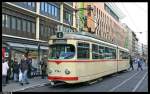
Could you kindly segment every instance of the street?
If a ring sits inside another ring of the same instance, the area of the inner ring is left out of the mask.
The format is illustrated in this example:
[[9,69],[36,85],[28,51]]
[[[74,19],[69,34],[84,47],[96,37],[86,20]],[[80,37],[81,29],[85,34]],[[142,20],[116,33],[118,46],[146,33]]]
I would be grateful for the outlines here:
[[60,85],[53,87],[48,84],[44,86],[31,88],[23,90],[18,92],[148,92],[148,76],[147,67],[144,67],[144,69],[142,72],[141,70],[137,71],[135,65],[135,69],[132,71],[125,71],[115,74],[109,76],[103,77],[103,79],[98,81],[92,82],[90,83],[92,84],[82,83],[73,85],[65,84]]

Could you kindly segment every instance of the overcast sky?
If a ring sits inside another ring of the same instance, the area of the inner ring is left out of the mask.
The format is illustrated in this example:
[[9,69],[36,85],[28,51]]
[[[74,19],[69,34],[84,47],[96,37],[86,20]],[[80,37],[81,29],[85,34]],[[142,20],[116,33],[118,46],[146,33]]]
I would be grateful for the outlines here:
[[116,4],[119,8],[126,16],[125,18],[121,20],[121,22],[126,23],[131,29],[132,30],[135,32],[142,32],[142,34],[138,33],[134,33],[136,34],[138,39],[139,39],[139,42],[144,44],[148,44],[147,41],[148,43],[147,39],[148,41],[148,3],[146,2],[126,2],[122,3],[122,2],[120,3],[116,3]]

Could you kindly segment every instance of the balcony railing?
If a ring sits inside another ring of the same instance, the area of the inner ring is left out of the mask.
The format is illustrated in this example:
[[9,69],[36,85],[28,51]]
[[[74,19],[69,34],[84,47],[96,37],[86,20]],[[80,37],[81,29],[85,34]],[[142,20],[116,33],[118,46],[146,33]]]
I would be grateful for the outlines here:
[[14,4],[22,7],[28,9],[32,11],[35,11],[36,9],[36,3],[34,2],[11,2]]

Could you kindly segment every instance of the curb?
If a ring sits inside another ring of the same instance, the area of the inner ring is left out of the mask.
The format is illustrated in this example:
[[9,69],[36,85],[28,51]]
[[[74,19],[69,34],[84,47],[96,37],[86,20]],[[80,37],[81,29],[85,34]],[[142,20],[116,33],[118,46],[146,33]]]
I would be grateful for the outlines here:
[[47,83],[33,85],[19,89],[11,91],[11,92],[15,92],[24,90],[30,88],[39,87],[44,86],[50,82],[45,82]]

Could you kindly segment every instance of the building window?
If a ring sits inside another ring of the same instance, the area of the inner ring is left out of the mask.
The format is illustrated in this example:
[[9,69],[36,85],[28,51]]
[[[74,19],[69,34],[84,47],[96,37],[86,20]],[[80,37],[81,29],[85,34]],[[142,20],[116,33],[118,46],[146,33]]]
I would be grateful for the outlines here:
[[51,34],[51,29],[52,28],[48,27],[48,38]]
[[6,28],[10,28],[10,16],[9,15],[5,15],[6,27]]
[[30,32],[31,32],[31,24],[28,20],[27,25],[27,31]]
[[12,29],[16,29],[16,18],[14,17],[10,18],[13,20],[11,20],[12,22],[11,26],[12,24]]
[[72,14],[66,11],[64,13],[64,20],[67,24],[71,24],[72,26]]
[[49,6],[48,12],[50,16],[51,14],[51,4],[47,5]]
[[89,43],[81,42],[77,44],[77,58],[80,59],[89,59],[90,55],[89,57],[90,52]]
[[21,29],[21,21],[18,17],[17,19],[17,30],[20,31]]
[[26,21],[24,20],[22,20],[23,27],[23,31],[27,31],[26,27],[27,25],[26,26]]
[[45,12],[44,11],[44,2],[41,2],[41,11]]
[[44,28],[42,24],[41,27],[40,33],[43,37]]
[[48,6],[47,5],[49,4],[45,3],[45,12],[48,12]]
[[52,4],[52,16],[54,16],[54,6]]
[[28,2],[27,4],[28,6],[32,6],[32,2]]
[[32,23],[32,33],[35,33],[35,23]]
[[57,7],[55,7],[55,14],[56,18],[58,16],[57,13],[58,15]]

